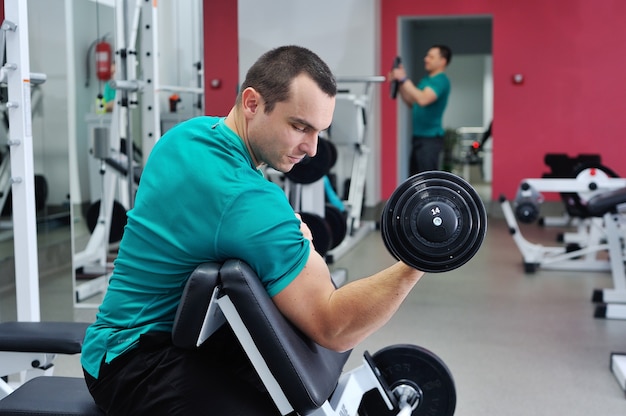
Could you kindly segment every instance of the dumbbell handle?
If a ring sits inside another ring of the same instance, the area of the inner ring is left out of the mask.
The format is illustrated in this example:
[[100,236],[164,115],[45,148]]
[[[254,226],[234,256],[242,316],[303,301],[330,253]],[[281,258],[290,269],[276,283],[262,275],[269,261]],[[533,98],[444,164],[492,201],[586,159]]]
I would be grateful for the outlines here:
[[397,415],[398,416],[411,416],[412,412],[412,407],[410,404],[406,403],[405,403],[400,411]]
[[[390,90],[390,95],[392,99],[396,99],[399,87],[399,81],[395,79],[391,81]],[[396,56],[393,62],[392,69],[394,69],[398,68],[401,63],[401,58],[398,56]]]

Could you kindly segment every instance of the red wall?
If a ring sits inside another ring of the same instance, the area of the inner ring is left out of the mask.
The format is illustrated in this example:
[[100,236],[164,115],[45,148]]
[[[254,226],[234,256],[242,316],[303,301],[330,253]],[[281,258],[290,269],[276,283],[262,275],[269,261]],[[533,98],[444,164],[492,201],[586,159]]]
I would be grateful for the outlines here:
[[[238,16],[237,1],[204,0],[203,4],[204,50],[205,111],[206,115],[213,115],[226,116],[234,104],[238,88],[239,77],[238,44]],[[212,86],[212,80],[219,80],[219,86]]]
[[[494,134],[492,194],[495,200],[501,193],[513,199],[520,180],[525,177],[538,177],[549,170],[542,161],[545,153],[568,153],[571,157],[583,153],[599,153],[605,166],[609,167],[622,176],[626,176],[626,87],[624,81],[626,62],[626,31],[624,27],[626,4],[623,0],[526,0],[522,1],[480,0],[416,1],[386,0],[381,3],[381,73],[388,72],[388,64],[398,52],[398,16],[434,16],[489,15],[493,16]],[[383,96],[381,128],[385,145],[381,147],[382,198],[387,198],[397,185],[397,102]],[[523,85],[514,85],[510,80],[514,73],[522,73],[526,79]]]

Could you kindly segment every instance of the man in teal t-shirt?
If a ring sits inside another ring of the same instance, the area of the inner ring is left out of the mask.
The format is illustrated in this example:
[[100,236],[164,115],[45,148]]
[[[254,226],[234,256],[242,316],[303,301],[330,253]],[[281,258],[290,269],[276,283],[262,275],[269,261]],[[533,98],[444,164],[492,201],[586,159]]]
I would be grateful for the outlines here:
[[297,46],[281,46],[262,55],[250,69],[227,117],[197,117],[172,128],[156,143],[143,170],[134,206],[130,211],[108,287],[95,321],[86,331],[81,357],[86,383],[98,406],[110,415],[269,415],[280,413],[226,324],[196,350],[176,348],[171,341],[173,322],[186,281],[194,269],[202,263],[241,259],[252,267],[280,312],[309,338],[321,346],[338,351],[349,350],[387,322],[424,273],[399,262],[375,274],[335,288],[325,261],[313,248],[311,231],[293,210],[282,188],[262,176],[265,165],[286,173],[306,156],[314,157],[320,132],[328,128],[332,120],[337,90],[335,78],[326,64],[313,52]]
[[444,145],[444,130],[442,124],[443,114],[447,105],[451,88],[449,79],[444,72],[451,60],[452,52],[446,45],[434,45],[429,50],[424,59],[427,75],[415,86],[408,77],[402,64],[391,72],[390,79],[398,81],[399,85],[398,91],[404,102],[412,108],[412,121],[413,125],[412,138],[412,145],[409,162],[409,172],[410,176],[420,172],[439,169],[440,155]]
[[114,78],[116,68],[116,64],[113,62],[111,65],[111,72],[110,79],[105,82],[103,90],[102,97],[105,112],[112,112],[115,104],[116,94],[116,90],[111,86],[111,82]]

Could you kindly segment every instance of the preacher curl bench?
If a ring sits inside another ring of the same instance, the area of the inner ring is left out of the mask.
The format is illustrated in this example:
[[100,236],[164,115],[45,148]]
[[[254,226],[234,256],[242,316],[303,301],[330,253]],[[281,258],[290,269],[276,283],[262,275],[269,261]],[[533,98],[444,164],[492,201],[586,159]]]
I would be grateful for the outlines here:
[[[456,403],[456,395],[453,379],[444,363],[430,351],[413,345],[396,345],[385,348],[372,356],[365,352],[362,366],[350,371],[342,372],[350,352],[340,353],[326,349],[314,343],[287,321],[275,306],[255,274],[244,262],[231,260],[223,264],[207,263],[200,266],[192,273],[186,285],[175,319],[172,335],[174,344],[183,348],[196,348],[224,323],[229,324],[282,415],[293,414],[321,416],[379,415],[453,415]],[[92,399],[82,378],[47,376],[32,378],[0,401],[0,415],[103,415]],[[0,349],[7,351],[8,345],[1,349],[6,332],[0,335]],[[17,343],[14,348],[23,351]]]

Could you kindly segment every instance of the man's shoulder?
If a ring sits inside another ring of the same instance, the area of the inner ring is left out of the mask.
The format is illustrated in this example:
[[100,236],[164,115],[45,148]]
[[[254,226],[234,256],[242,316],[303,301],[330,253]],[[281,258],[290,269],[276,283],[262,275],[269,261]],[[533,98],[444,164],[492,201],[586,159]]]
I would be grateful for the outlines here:
[[449,78],[445,72],[441,72],[431,77],[430,78],[430,84],[431,88],[435,89],[437,93],[441,93],[450,89],[451,85]]
[[449,84],[449,79],[448,75],[444,72],[439,72],[439,73],[431,77],[432,80],[440,82],[448,82]]

